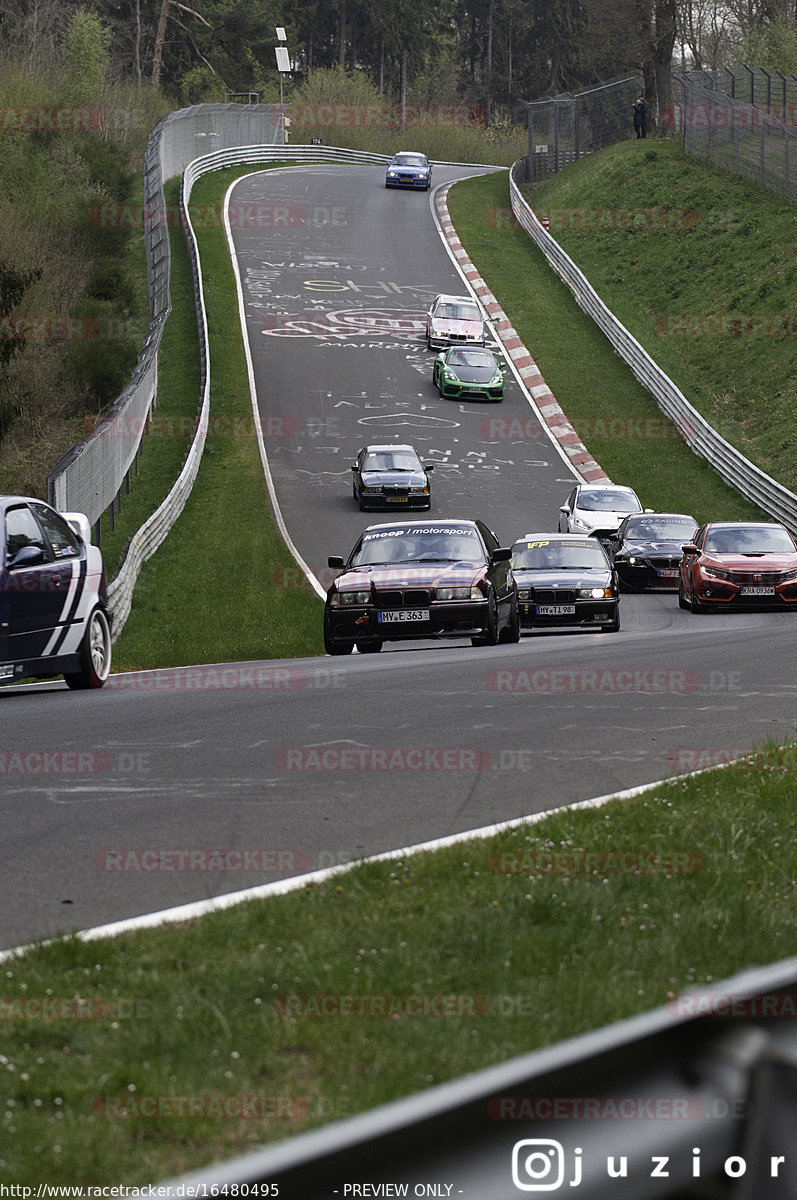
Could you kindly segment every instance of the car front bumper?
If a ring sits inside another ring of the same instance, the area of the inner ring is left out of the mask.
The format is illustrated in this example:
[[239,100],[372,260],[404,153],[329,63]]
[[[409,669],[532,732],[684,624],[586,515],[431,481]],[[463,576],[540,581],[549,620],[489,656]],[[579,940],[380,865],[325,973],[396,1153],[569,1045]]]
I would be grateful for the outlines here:
[[[488,619],[488,600],[479,600],[442,602],[432,601],[421,610],[399,609],[377,609],[375,605],[361,606],[331,607],[327,604],[326,613],[327,627],[333,641],[342,643],[411,640],[435,637],[466,637],[484,632]],[[412,611],[427,611],[428,618],[420,620],[407,619]]]
[[[538,605],[535,601],[520,600],[519,605],[520,622],[523,627],[532,628],[563,625],[610,625],[616,621],[618,610],[618,600],[606,598],[602,600],[577,600],[571,603]],[[544,611],[538,612],[538,607]]]

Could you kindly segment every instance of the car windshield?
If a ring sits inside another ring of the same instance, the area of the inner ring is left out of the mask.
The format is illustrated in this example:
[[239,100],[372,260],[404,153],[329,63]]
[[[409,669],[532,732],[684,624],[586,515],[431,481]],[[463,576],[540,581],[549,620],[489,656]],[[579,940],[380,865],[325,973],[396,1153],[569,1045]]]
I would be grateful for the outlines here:
[[484,563],[484,551],[476,531],[460,527],[437,529],[415,529],[411,528],[376,530],[364,534],[361,544],[351,561],[351,566],[423,561],[461,561],[479,563]]
[[687,518],[677,518],[649,517],[645,516],[628,520],[624,536],[628,539],[659,541],[664,540],[685,541],[691,539],[697,528],[696,522]]
[[419,471],[423,469],[417,457],[407,452],[386,451],[367,453],[362,465],[362,471]]
[[496,369],[496,363],[491,353],[482,350],[456,349],[449,352],[446,361],[449,366],[458,367],[485,367]]
[[426,167],[427,161],[423,156],[415,154],[401,154],[394,157],[394,165],[403,166],[422,167]]
[[721,529],[708,532],[705,540],[704,551],[711,553],[744,554],[771,552],[796,554],[797,549],[786,529],[781,527],[750,526]]
[[436,317],[448,320],[481,320],[478,309],[473,305],[445,302],[438,305],[434,314]]
[[607,561],[599,544],[589,539],[571,540],[564,541],[539,539],[517,543],[513,548],[512,565],[515,570],[540,570],[577,568],[590,569],[607,569]]
[[631,512],[638,511],[640,507],[638,500],[630,493],[618,490],[600,491],[582,490],[577,500],[577,507],[586,511],[598,511]]

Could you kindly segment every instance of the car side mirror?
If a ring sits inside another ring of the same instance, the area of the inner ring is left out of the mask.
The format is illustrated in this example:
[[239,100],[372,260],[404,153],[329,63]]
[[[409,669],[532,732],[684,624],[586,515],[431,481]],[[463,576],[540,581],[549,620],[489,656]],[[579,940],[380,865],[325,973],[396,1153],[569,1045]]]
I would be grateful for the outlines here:
[[423,463],[422,465],[427,472],[433,471],[435,464],[433,463]]
[[493,562],[498,562],[509,561],[512,556],[512,547],[497,547],[491,554],[491,558]]
[[350,470],[354,471],[358,471],[358,467],[356,463],[355,464],[351,464]]
[[33,545],[27,545],[20,548],[14,557],[8,563],[8,567],[13,570],[24,567],[28,567],[40,564],[46,560],[45,553],[41,547]]
[[329,556],[328,561],[328,565],[330,568],[341,569],[345,566],[345,561],[343,557],[339,556]]
[[560,506],[559,510],[561,514],[569,515],[571,511],[569,506],[566,504],[561,506]]
[[699,552],[697,546],[693,544],[682,545],[682,552],[685,554],[698,554]]

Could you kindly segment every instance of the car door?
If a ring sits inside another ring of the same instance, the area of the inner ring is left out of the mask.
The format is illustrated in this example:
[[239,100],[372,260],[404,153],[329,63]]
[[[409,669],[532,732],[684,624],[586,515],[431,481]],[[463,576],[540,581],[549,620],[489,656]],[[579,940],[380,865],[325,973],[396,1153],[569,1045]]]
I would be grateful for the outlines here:
[[559,522],[558,528],[560,532],[566,533],[571,531],[571,525],[570,523],[573,511],[575,507],[578,494],[578,489],[576,486],[572,491],[565,502],[565,506],[569,509],[569,513],[565,514],[560,511]]
[[6,601],[7,643],[6,658],[10,661],[28,661],[45,656],[54,634],[64,619],[73,571],[71,557],[56,557],[44,532],[28,504],[22,503],[6,509],[3,536],[5,544],[3,583]]

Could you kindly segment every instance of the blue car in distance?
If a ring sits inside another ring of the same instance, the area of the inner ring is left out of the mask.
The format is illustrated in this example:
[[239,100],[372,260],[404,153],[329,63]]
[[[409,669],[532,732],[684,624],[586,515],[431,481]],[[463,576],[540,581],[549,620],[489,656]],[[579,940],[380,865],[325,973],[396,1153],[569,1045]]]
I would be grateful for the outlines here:
[[426,156],[418,152],[403,151],[396,154],[387,166],[385,187],[402,187],[419,188],[428,190],[431,184],[432,166]]

